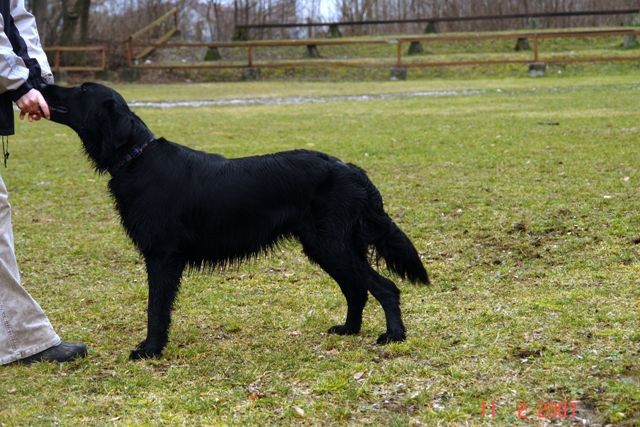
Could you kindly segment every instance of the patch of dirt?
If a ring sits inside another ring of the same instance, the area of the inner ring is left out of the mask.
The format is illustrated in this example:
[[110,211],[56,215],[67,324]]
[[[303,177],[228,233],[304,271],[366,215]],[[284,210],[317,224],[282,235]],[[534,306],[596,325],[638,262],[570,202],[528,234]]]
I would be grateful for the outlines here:
[[546,349],[545,347],[539,348],[529,348],[517,347],[512,350],[511,354],[521,360],[527,360],[539,357],[541,357]]
[[603,419],[602,415],[598,412],[597,408],[592,403],[584,401],[578,401],[577,406],[575,413],[567,419],[571,424],[585,426],[599,426],[603,425]]

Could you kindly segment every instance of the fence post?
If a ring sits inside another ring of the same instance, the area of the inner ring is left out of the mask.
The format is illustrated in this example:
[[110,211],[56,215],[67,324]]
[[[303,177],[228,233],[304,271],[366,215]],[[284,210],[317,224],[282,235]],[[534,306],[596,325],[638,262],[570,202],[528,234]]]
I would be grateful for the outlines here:
[[260,69],[253,67],[253,45],[248,45],[247,49],[248,61],[248,65],[242,71],[242,80],[255,80],[259,79],[260,75]]
[[122,80],[130,82],[136,81],[139,77],[139,73],[135,66],[133,58],[133,38],[134,37],[130,36],[125,43],[126,52],[128,67],[123,67],[119,72],[119,76]]
[[533,42],[534,40],[534,62],[529,64],[529,68],[528,72],[530,77],[542,77],[545,75],[546,67],[546,63],[540,62],[539,57],[539,40],[538,33],[534,33]]
[[100,70],[95,70],[94,77],[98,80],[112,80],[116,74],[107,69],[106,50],[105,46],[101,46],[98,50],[100,57]]
[[407,68],[402,66],[402,40],[395,40],[397,50],[396,53],[396,62],[395,67],[392,67],[391,72],[391,80],[406,80],[407,74]]

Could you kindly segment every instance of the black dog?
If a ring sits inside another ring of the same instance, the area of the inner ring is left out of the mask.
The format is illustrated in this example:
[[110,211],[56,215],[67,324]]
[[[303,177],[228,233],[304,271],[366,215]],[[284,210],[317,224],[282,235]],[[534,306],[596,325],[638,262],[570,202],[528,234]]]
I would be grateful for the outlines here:
[[399,290],[393,282],[377,273],[368,263],[368,251],[372,246],[391,271],[414,282],[428,283],[428,276],[412,243],[385,213],[380,193],[360,168],[319,152],[299,150],[260,156],[232,159],[196,151],[161,138],[156,139],[141,119],[129,109],[125,100],[114,90],[99,84],[86,83],[78,87],[68,88],[49,86],[41,90],[51,109],[53,121],[67,125],[77,132],[88,156],[100,173],[110,172],[109,186],[124,228],[145,259],[149,285],[147,338],[129,355],[133,359],[159,356],[167,343],[172,305],[185,267],[220,266],[243,261],[267,250],[282,239],[295,238],[301,242],[305,254],[327,272],[339,285],[347,301],[348,309],[345,324],[331,327],[329,333],[355,334],[360,331],[368,291],[379,301],[385,312],[387,330],[376,341],[381,344],[406,339],[399,303]]

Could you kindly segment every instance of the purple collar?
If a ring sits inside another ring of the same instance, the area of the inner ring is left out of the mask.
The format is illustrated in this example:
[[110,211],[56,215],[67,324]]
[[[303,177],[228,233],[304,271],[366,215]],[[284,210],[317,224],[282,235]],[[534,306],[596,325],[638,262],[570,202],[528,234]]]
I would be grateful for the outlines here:
[[108,168],[109,173],[113,176],[121,169],[130,162],[136,158],[142,155],[145,150],[156,142],[156,139],[152,137],[151,139],[141,144],[136,144],[131,147],[129,151],[125,154],[123,158],[112,166]]

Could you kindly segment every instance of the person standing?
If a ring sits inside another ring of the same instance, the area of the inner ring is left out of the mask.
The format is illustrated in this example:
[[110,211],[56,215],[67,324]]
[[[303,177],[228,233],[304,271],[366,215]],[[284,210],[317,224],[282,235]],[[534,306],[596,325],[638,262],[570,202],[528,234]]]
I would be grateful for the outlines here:
[[[62,342],[41,308],[22,286],[15,254],[11,218],[11,211],[6,187],[0,175],[0,366],[15,362],[30,363],[44,361],[64,362],[86,356],[86,344]],[[34,16],[24,8],[24,0],[0,0],[0,136],[2,140],[5,165],[8,157],[8,136],[14,134],[14,122],[13,101],[20,110],[19,119],[27,118],[29,122],[51,117],[48,106],[39,90],[45,85],[53,83],[53,76],[41,45]]]

